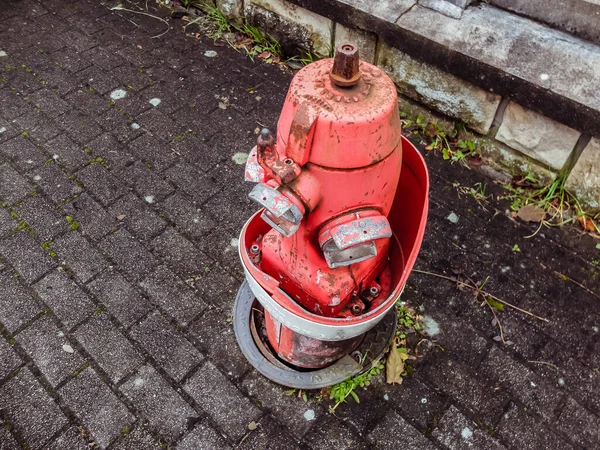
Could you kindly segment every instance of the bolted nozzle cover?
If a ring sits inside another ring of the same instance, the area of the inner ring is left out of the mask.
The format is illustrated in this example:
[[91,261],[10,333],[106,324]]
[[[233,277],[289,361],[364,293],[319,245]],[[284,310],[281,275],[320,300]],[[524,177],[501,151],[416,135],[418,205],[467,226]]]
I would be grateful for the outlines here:
[[342,87],[350,87],[356,85],[359,81],[361,77],[359,66],[360,61],[358,48],[354,45],[349,43],[345,43],[337,47],[336,50],[333,65],[330,74],[331,81],[337,86]]

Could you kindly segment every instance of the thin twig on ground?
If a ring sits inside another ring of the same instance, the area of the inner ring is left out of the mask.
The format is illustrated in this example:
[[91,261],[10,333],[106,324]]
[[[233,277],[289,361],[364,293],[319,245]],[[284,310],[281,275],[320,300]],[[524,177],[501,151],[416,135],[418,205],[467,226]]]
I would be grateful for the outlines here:
[[117,6],[110,8],[110,10],[130,12],[131,13],[143,15],[156,19],[161,21],[167,25],[167,29],[163,32],[157,35],[151,37],[151,39],[155,39],[160,37],[166,34],[170,29],[170,25],[168,21],[162,18],[152,14],[146,12],[140,11],[136,11],[125,8],[120,5],[117,5]]
[[553,270],[554,273],[563,279],[571,282],[583,289],[588,293],[597,298],[600,299],[600,295],[599,295],[592,291],[588,288],[564,274],[555,270]]
[[461,286],[466,287],[474,291],[477,291],[483,295],[487,296],[500,303],[504,305],[513,309],[542,321],[549,323],[550,320],[539,316],[532,313],[524,309],[518,307],[485,291],[482,290],[478,287],[461,281],[455,278],[427,271],[417,269],[413,269],[413,272],[419,273],[445,279],[449,281],[454,282]]

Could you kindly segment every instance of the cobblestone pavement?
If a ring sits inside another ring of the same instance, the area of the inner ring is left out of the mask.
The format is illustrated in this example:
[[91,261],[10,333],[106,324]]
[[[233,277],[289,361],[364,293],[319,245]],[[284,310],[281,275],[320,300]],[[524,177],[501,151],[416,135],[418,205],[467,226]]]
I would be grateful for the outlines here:
[[[164,23],[146,16],[112,12],[97,0],[1,1],[0,12],[0,449],[85,449],[92,443],[108,449],[268,449],[416,448],[425,449],[541,449],[600,448],[600,349],[597,251],[592,239],[567,230],[543,230],[528,240],[535,228],[517,224],[503,213],[486,212],[470,195],[459,196],[453,183],[471,186],[484,177],[427,154],[432,176],[431,215],[418,269],[449,274],[457,266],[481,282],[488,276],[487,290],[551,321],[543,322],[508,308],[498,314],[509,346],[497,342],[490,310],[451,283],[421,274],[412,275],[405,298],[422,307],[440,329],[431,348],[400,387],[390,387],[380,380],[360,395],[361,403],[341,405],[334,416],[327,413],[328,401],[299,400],[254,372],[237,349],[229,318],[234,296],[242,278],[235,250],[237,232],[254,210],[236,153],[250,151],[258,124],[275,125],[291,77],[272,67],[256,63],[228,48],[185,37],[178,22],[165,37],[150,39],[164,30]],[[446,218],[452,211],[460,218],[455,225]],[[206,50],[215,50],[217,57],[205,57]]]

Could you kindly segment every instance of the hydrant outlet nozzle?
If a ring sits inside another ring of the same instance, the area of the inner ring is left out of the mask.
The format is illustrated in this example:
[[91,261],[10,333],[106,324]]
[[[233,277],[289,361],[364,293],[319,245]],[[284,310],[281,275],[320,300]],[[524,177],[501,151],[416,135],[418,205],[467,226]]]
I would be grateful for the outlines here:
[[330,76],[332,83],[339,87],[351,87],[357,84],[360,80],[361,76],[359,66],[360,61],[358,48],[352,44],[346,43],[337,47],[336,50],[332,70],[331,68]]

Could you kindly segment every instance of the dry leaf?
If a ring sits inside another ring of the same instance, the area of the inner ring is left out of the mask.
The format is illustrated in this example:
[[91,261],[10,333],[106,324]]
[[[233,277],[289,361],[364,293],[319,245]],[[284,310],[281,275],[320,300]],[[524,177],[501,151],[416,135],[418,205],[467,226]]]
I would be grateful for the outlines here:
[[399,351],[393,345],[386,360],[386,380],[388,384],[402,384],[402,377],[401,375],[404,371],[404,360],[401,355]]
[[124,214],[120,214],[122,215],[117,216],[117,218],[119,221],[123,221],[126,217],[126,215]]
[[257,57],[261,59],[265,59],[271,56],[271,53],[267,51],[264,51],[257,55]]
[[596,228],[594,223],[592,219],[584,217],[585,216],[579,216],[577,219],[580,224],[583,228],[584,230],[592,232],[596,231]]
[[535,222],[539,223],[543,220],[546,214],[544,210],[534,205],[525,205],[518,210],[517,216],[524,221],[529,222]]

